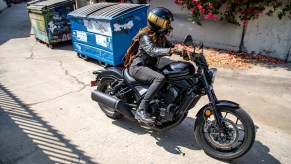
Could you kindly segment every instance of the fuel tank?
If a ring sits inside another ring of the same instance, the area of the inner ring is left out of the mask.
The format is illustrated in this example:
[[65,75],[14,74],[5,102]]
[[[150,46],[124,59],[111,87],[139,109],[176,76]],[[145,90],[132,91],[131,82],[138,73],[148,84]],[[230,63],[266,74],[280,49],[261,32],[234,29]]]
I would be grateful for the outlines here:
[[169,64],[161,68],[161,72],[164,73],[162,74],[169,78],[177,77],[181,76],[192,75],[195,73],[195,67],[191,63],[183,61],[178,61]]

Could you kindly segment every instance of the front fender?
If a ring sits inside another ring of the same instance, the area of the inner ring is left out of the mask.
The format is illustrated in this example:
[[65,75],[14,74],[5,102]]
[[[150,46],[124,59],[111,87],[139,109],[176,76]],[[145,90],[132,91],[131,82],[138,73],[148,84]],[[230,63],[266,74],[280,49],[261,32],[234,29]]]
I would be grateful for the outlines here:
[[94,75],[95,73],[96,77],[97,80],[102,78],[105,77],[115,77],[120,79],[124,79],[123,72],[122,73],[123,69],[122,68],[116,67],[110,67],[106,68],[102,70],[98,70],[93,72]]
[[[227,107],[234,109],[235,109],[239,108],[239,104],[236,103],[231,101],[223,100],[218,100],[220,101],[216,101],[216,108]],[[196,115],[197,118],[200,114],[202,114],[205,109],[209,108],[210,104],[206,104],[205,106],[200,109]]]

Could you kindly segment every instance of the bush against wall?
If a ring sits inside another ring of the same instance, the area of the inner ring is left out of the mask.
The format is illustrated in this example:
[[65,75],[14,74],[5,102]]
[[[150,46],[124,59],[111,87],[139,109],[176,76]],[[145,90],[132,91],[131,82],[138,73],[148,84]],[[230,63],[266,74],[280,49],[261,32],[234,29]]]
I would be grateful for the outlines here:
[[283,2],[279,0],[173,0],[177,5],[181,5],[183,9],[184,8],[188,9],[191,13],[193,23],[201,25],[201,19],[203,18],[208,19],[219,20],[228,22],[239,26],[242,22],[245,26],[249,20],[255,19],[259,17],[263,12],[270,16],[277,15],[280,20],[284,16],[288,16],[291,20],[291,2],[283,4]]

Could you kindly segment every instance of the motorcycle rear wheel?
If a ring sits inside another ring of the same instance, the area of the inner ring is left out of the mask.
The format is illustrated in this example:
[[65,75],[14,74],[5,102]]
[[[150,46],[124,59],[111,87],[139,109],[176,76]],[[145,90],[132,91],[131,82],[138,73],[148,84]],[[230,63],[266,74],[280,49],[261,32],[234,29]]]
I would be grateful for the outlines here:
[[[216,159],[223,160],[230,160],[238,158],[242,156],[248,152],[254,144],[255,138],[255,127],[253,122],[250,116],[241,108],[233,109],[227,107],[223,107],[216,110],[222,115],[222,116],[227,127],[228,134],[224,136],[223,134],[215,130],[214,121],[210,121],[204,122],[204,115],[200,114],[197,118],[196,124],[194,128],[194,132],[196,140],[200,145],[206,154]],[[232,120],[225,117],[228,115],[233,115],[236,121],[232,121]]]
[[[98,86],[97,85],[97,90],[107,94],[109,94],[112,96],[115,96],[111,94],[110,93],[111,85],[116,79],[111,77],[104,77],[106,78],[102,78]],[[100,108],[105,114],[108,117],[114,119],[120,119],[124,117],[124,115],[118,112],[114,109],[99,103],[98,103]]]

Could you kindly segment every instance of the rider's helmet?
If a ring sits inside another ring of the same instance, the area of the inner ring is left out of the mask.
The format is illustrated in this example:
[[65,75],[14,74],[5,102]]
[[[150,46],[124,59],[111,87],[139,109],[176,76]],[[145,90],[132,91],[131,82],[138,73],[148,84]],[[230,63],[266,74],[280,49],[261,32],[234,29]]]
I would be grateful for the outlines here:
[[148,19],[149,27],[154,31],[160,34],[165,35],[171,34],[170,33],[173,28],[171,26],[171,22],[174,21],[173,15],[170,10],[167,9],[162,7],[158,7],[151,10],[148,15]]

